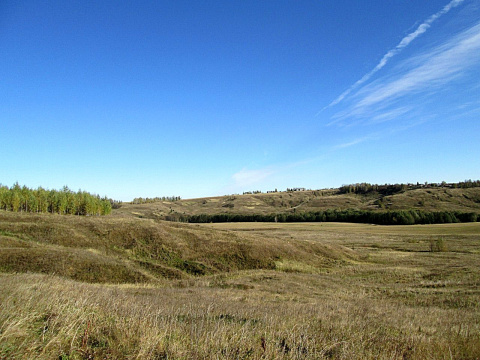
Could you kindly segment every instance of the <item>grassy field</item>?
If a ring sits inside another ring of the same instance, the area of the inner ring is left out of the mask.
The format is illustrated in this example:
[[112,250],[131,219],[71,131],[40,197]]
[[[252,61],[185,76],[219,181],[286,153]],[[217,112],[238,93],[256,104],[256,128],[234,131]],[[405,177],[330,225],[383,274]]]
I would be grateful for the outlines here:
[[271,223],[223,224],[177,224],[119,216],[82,218],[70,216],[0,213],[0,359],[480,359],[480,223],[410,226],[384,226],[326,223],[279,224]]

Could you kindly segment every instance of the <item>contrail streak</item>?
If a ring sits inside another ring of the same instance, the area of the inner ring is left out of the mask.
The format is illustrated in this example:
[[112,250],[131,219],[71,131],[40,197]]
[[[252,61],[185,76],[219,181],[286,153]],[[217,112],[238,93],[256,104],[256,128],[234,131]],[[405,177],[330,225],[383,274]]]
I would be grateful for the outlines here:
[[465,0],[453,0],[446,5],[439,11],[431,16],[416,28],[417,29],[404,37],[396,47],[388,51],[374,68],[351,86],[333,101],[322,109],[317,115],[326,109],[339,103],[355,89],[367,81],[377,72],[385,66],[389,60],[391,58],[400,52],[419,36],[428,30],[432,23],[440,17],[448,12],[453,8],[461,4]]

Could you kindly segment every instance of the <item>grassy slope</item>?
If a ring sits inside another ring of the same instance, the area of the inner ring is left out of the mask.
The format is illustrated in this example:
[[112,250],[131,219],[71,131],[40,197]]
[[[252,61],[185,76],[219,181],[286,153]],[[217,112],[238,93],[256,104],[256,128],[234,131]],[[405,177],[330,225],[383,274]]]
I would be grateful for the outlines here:
[[[161,241],[188,259],[204,259],[206,265],[226,251],[220,243],[240,243],[248,250],[254,241],[267,243],[260,248],[252,248],[254,254],[262,249],[262,257],[268,256],[271,244],[290,255],[275,260],[275,268],[220,271],[200,277],[193,277],[183,271],[185,278],[147,284],[115,285],[90,284],[52,275],[30,274],[0,274],[0,359],[213,359],[480,359],[480,270],[478,266],[480,251],[480,223],[390,227],[358,224],[311,223],[297,224],[217,224],[191,225],[159,224],[147,219],[85,218],[20,215],[0,213],[2,236],[0,242],[5,248],[47,246],[98,253],[118,261],[125,261],[134,269],[141,269],[128,254],[133,253],[132,234],[144,234],[135,238],[135,242],[154,231],[162,235],[153,242]],[[431,253],[429,243],[441,237],[447,243],[447,251]],[[335,266],[322,267],[316,259],[343,259]],[[194,243],[201,244],[201,250],[195,249]],[[115,236],[106,234],[107,230],[114,231]]]
[[6,272],[35,272],[59,275],[82,281],[93,282],[131,283],[140,282],[157,282],[163,279],[181,279],[194,276],[249,269],[275,269],[277,261],[300,261],[317,268],[328,266],[356,257],[349,249],[318,244],[313,244],[301,241],[293,243],[280,239],[254,236],[180,224],[133,218],[128,219],[111,217],[83,217],[40,214],[22,214],[0,211],[0,270]]
[[[421,188],[383,197],[375,193],[366,195],[344,194],[339,194],[334,190],[271,193],[267,194],[243,195],[228,196],[181,200],[176,202],[158,202],[146,204],[125,204],[115,212],[117,216],[141,216],[149,218],[161,218],[173,214],[184,214],[188,215],[229,213],[252,214],[268,214],[295,211],[314,211],[332,209],[353,209],[372,210],[389,209],[393,210],[410,209],[416,209],[428,211],[445,211],[480,212],[480,188],[462,189],[436,188]],[[380,208],[377,201],[381,199],[382,207]]]

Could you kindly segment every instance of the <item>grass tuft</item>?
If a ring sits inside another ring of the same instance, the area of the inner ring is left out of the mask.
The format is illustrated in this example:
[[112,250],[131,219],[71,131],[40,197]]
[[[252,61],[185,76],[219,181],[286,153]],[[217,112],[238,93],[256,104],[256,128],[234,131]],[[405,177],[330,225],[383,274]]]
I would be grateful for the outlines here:
[[446,242],[443,238],[437,238],[439,239],[431,240],[430,241],[430,251],[433,252],[447,252],[448,250],[448,248]]

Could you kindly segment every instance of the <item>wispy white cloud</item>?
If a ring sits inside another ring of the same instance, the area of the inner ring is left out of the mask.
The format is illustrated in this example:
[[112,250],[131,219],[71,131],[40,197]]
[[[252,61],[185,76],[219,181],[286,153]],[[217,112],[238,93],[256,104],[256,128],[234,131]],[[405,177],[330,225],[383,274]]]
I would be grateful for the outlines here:
[[434,91],[467,72],[469,68],[479,63],[480,55],[480,23],[479,23],[436,48],[410,62],[416,64],[414,67],[392,78],[384,78],[371,85],[365,87],[358,92],[357,97],[359,98],[349,110],[338,115],[341,117],[356,116],[371,114],[371,110],[388,105],[399,98],[407,94],[411,95],[427,91]]
[[351,147],[358,144],[362,143],[372,138],[368,136],[366,136],[364,137],[358,138],[351,141],[340,144],[337,145],[332,148],[332,150],[337,150],[346,148]]
[[251,170],[245,168],[232,175],[232,179],[235,181],[235,186],[240,188],[248,186],[259,183],[267,178],[275,172],[270,168],[265,168],[261,169]]
[[[386,106],[379,105],[374,111],[367,112],[364,108],[354,106],[341,111],[332,116],[332,121],[326,125],[329,126],[336,124],[344,128],[354,127],[360,123],[371,125],[379,124],[394,120],[401,116],[405,117],[411,117],[410,113],[415,109],[411,106],[401,106],[396,108],[390,109]],[[350,122],[341,122],[348,118]],[[357,118],[357,120],[352,120],[353,118]]]
[[477,106],[472,106],[458,107],[456,112],[455,113],[455,114],[450,116],[450,121],[455,121],[460,120],[474,116],[480,116],[480,105],[477,104]]
[[416,30],[410,33],[402,39],[396,47],[388,51],[374,68],[351,86],[327,106],[323,108],[320,112],[339,103],[353,91],[366,82],[376,73],[386,65],[389,60],[400,52],[419,36],[424,33],[430,28],[432,23],[440,17],[448,12],[453,8],[461,4],[465,0],[452,0],[438,12],[432,15],[416,28]]
[[424,116],[426,117],[417,118],[413,120],[403,123],[396,123],[395,126],[372,132],[362,136],[353,139],[353,140],[338,144],[330,148],[330,152],[333,152],[358,145],[366,142],[378,140],[386,137],[390,137],[396,135],[400,133],[416,127],[423,124],[428,121],[432,120],[432,116]]
[[[362,136],[354,137],[339,143],[326,146],[321,149],[311,157],[302,159],[298,161],[276,164],[253,170],[244,168],[231,176],[232,183],[220,191],[218,195],[240,193],[247,190],[254,190],[253,186],[255,186],[255,190],[270,189],[274,186],[279,187],[292,179],[294,184],[299,184],[299,179],[298,175],[307,172],[309,173],[315,169],[321,168],[323,163],[330,160],[336,156],[335,153],[341,152],[345,149],[353,147],[372,141],[378,140],[388,136],[392,136],[421,124],[431,119],[417,119],[407,124],[397,124],[392,128],[385,129],[368,133]],[[398,112],[405,110],[398,109]]]
[[395,119],[400,116],[405,114],[412,110],[412,107],[408,106],[404,106],[402,107],[401,107],[386,111],[385,112],[381,112],[377,115],[373,116],[369,122],[369,124],[376,124],[381,123]]

